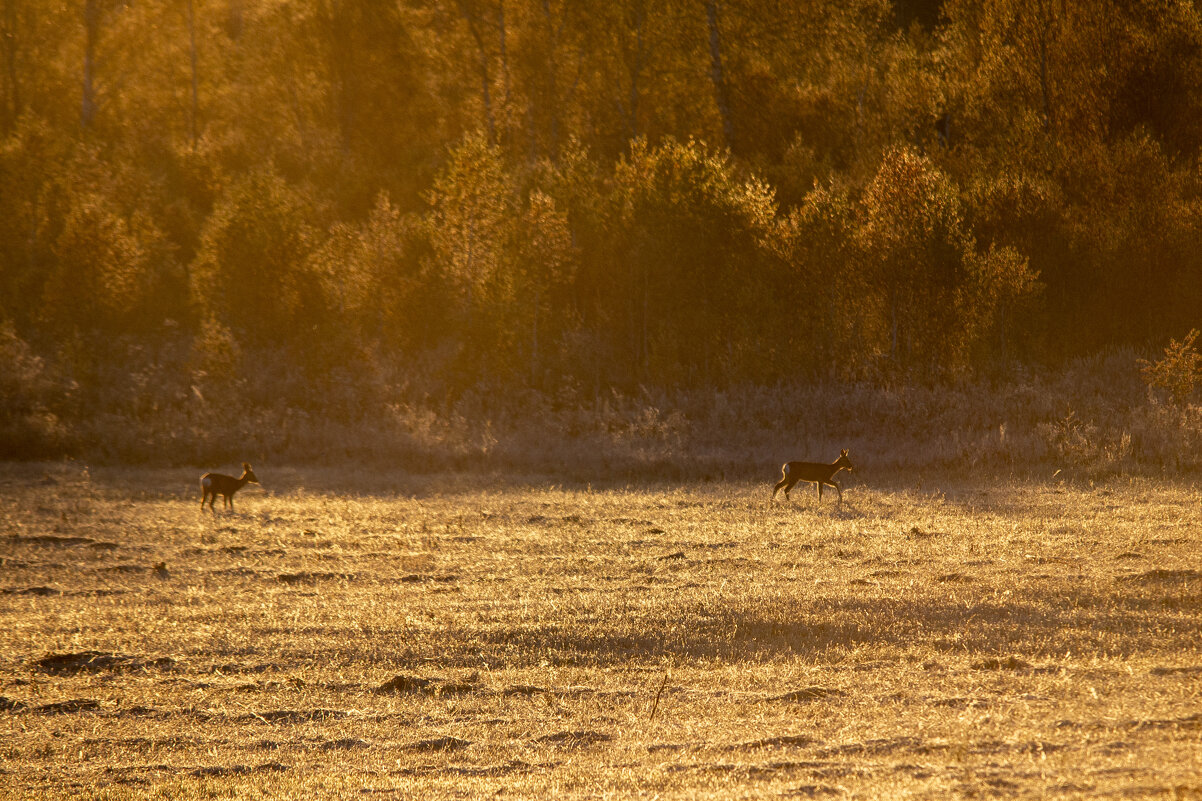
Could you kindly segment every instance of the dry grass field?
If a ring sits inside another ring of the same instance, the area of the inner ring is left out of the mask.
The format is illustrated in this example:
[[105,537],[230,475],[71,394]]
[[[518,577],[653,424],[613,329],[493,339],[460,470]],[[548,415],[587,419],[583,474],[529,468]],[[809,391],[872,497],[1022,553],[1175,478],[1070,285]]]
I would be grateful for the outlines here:
[[622,798],[1202,798],[1202,494],[1195,482],[1120,477],[1099,485],[957,477],[845,474],[843,507],[799,484],[790,503],[767,501],[778,467],[740,483],[637,486],[555,485],[555,480],[412,476],[254,465],[264,486],[239,492],[234,513],[199,511],[198,470],[95,468],[70,464],[0,465],[0,796],[15,798]]

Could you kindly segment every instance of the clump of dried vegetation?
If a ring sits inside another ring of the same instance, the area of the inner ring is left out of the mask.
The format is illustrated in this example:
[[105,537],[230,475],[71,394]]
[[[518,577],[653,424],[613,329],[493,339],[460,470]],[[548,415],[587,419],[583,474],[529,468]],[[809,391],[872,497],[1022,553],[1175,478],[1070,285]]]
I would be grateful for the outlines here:
[[979,479],[876,467],[868,459],[846,480],[843,506],[796,491],[792,503],[768,503],[774,470],[737,481],[631,484],[256,466],[266,489],[248,488],[234,514],[201,512],[193,471],[53,464],[0,467],[6,504],[0,512],[0,738],[6,794],[16,798],[403,797],[846,797],[1188,797],[1202,793],[1199,644],[1202,640],[1202,503],[1192,484],[1141,477],[1082,480]]
[[286,362],[223,388],[190,386],[148,367],[130,382],[108,382],[119,390],[81,402],[72,383],[0,333],[0,411],[0,456],[25,459],[69,456],[100,464],[196,465],[218,463],[367,464],[433,474],[451,471],[551,473],[568,480],[613,479],[671,481],[743,477],[790,458],[821,458],[846,446],[879,469],[938,469],[1027,476],[1063,475],[1094,480],[1116,475],[1177,475],[1202,469],[1202,375],[1194,335],[1170,343],[1161,359],[1143,359],[1133,350],[1116,350],[1073,361],[1059,370],[1019,371],[997,381],[978,378],[950,384],[815,381],[708,389],[583,390],[566,386],[555,393],[481,386],[439,399],[406,386],[400,373],[383,378],[377,394],[332,389],[314,406],[280,390],[291,382]]

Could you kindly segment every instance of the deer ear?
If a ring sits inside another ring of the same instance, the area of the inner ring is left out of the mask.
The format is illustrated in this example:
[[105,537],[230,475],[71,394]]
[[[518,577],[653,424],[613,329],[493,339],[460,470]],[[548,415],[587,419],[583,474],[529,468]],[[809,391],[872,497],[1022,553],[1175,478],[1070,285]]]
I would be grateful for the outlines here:
[[848,449],[842,449],[841,454],[843,456],[848,456]]

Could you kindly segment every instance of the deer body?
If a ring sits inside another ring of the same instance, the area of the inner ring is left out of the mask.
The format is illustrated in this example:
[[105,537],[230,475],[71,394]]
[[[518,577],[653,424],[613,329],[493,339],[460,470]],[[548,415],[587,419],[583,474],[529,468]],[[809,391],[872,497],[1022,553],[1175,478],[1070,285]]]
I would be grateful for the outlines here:
[[838,459],[829,464],[794,461],[782,465],[782,480],[775,485],[772,495],[774,500],[777,492],[783,488],[787,500],[791,488],[800,481],[810,482],[817,485],[818,497],[821,502],[823,486],[831,486],[837,490],[841,505],[841,486],[833,477],[841,470],[853,471],[853,467],[848,457],[848,449],[843,449]]
[[215,500],[218,494],[223,495],[223,508],[228,507],[232,512],[233,508],[232,496],[240,489],[248,483],[259,483],[249,463],[243,462],[243,474],[237,478],[227,475],[212,472],[204,474],[200,480],[202,491],[202,511],[207,500],[210,510],[214,509]]

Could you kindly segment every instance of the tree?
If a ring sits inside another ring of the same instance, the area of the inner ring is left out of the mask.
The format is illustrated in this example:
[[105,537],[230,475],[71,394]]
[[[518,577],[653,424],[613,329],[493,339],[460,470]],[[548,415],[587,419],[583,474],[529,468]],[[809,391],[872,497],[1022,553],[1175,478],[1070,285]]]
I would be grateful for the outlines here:
[[881,294],[882,310],[887,319],[888,343],[884,349],[898,368],[930,373],[961,356],[951,346],[960,327],[954,308],[955,291],[964,280],[964,258],[971,242],[964,228],[959,196],[945,175],[936,170],[928,160],[909,148],[892,148],[885,153],[877,174],[863,194],[864,219],[860,237],[866,261],[864,265]]
[[480,369],[494,374],[512,372],[513,330],[505,324],[506,310],[513,298],[512,243],[516,199],[513,181],[504,164],[499,147],[491,143],[482,131],[466,136],[451,152],[429,195],[428,228],[431,246],[430,269],[442,278],[450,294],[452,330],[445,332],[461,347],[464,369]]
[[325,320],[328,338],[347,353],[379,347],[412,351],[418,347],[438,319],[437,304],[426,303],[424,278],[421,274],[419,220],[399,212],[386,193],[381,193],[367,219],[359,224],[339,223],[332,226],[323,244],[310,257],[310,268],[321,282],[322,294],[330,303],[330,313]]
[[537,189],[531,192],[518,227],[514,268],[516,273],[515,302],[514,314],[526,321],[529,338],[525,349],[531,383],[536,386],[541,383],[541,372],[547,362],[547,351],[572,324],[575,318],[570,289],[575,277],[576,255],[566,213],[558,209],[552,197]]
[[815,186],[783,221],[786,246],[784,281],[773,289],[783,314],[778,335],[772,339],[771,357],[790,367],[788,373],[809,372],[848,378],[861,376],[874,361],[877,337],[871,331],[883,316],[865,270],[854,269],[862,258],[858,250],[856,205],[846,192],[833,187]]
[[740,179],[728,157],[692,140],[684,143],[669,139],[655,149],[638,140],[616,169],[614,201],[618,204],[622,238],[615,267],[616,287],[624,299],[627,340],[636,374],[646,380],[703,383],[754,370],[764,323],[773,318],[764,312],[766,284],[779,261],[780,247],[775,202],[770,188],[754,178]]
[[201,233],[200,247],[191,270],[192,294],[199,305],[202,317],[211,318],[231,330],[238,339],[255,347],[304,346],[316,323],[328,312],[317,278],[306,267],[313,237],[311,208],[303,193],[283,180],[275,171],[266,166],[235,182],[223,192]]

